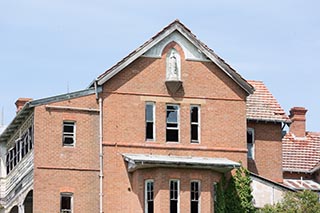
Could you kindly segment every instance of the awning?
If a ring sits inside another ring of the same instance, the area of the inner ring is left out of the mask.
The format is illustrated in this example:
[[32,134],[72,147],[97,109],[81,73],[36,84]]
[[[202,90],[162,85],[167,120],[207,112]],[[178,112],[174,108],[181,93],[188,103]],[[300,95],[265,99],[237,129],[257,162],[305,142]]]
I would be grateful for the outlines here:
[[232,169],[240,167],[240,163],[235,162],[225,158],[211,158],[203,157],[183,156],[161,155],[139,154],[123,154],[124,160],[128,162],[128,172],[132,172],[138,169],[149,168],[163,167],[172,168],[185,168],[204,169],[208,169],[223,173],[232,170]]
[[312,180],[298,179],[284,179],[283,181],[285,185],[291,188],[298,190],[306,190],[319,191],[320,193],[320,184]]

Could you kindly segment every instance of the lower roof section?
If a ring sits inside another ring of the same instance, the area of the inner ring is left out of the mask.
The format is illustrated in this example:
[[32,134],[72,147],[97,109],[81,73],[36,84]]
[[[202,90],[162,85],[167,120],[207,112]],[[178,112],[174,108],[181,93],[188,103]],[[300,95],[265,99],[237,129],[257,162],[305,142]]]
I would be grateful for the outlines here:
[[240,163],[235,162],[225,158],[212,158],[202,157],[184,156],[162,155],[138,154],[129,154],[127,153],[123,155],[124,160],[128,162],[128,171],[133,172],[138,169],[151,168],[163,167],[170,168],[185,168],[204,169],[208,169],[223,173],[227,172],[235,168],[240,168]]
[[284,184],[289,187],[296,190],[309,190],[316,191],[320,192],[320,184],[312,180],[300,179],[284,179]]

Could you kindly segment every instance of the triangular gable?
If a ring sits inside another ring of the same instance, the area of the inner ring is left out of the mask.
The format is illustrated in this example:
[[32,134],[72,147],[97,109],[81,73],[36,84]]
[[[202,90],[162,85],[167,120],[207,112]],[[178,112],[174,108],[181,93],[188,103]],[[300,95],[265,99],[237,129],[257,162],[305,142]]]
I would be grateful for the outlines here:
[[[187,47],[186,56],[192,59],[194,58],[198,60],[208,60],[214,63],[232,79],[244,90],[249,94],[252,94],[254,90],[252,86],[244,79],[232,68],[223,60],[218,56],[209,48],[199,40],[197,39],[195,35],[178,20],[176,20],[170,24],[157,34],[138,48],[132,52],[115,65],[108,70],[102,74],[97,78],[98,85],[102,85],[134,61],[141,56],[152,57],[156,56],[157,54],[156,50],[159,45],[161,46],[161,42],[170,42],[172,39],[178,43],[184,42],[193,45],[193,47]],[[190,55],[187,50],[191,50],[195,47],[199,53],[198,55],[192,54],[195,51],[190,51]],[[179,37],[180,41],[176,39]]]

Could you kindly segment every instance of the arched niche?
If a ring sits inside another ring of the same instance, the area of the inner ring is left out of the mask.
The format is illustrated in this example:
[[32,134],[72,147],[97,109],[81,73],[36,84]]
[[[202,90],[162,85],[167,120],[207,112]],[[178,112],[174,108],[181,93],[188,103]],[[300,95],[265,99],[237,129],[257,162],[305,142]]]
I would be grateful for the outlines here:
[[169,81],[180,81],[181,77],[181,58],[179,53],[175,48],[171,48],[167,53],[166,58],[166,80]]

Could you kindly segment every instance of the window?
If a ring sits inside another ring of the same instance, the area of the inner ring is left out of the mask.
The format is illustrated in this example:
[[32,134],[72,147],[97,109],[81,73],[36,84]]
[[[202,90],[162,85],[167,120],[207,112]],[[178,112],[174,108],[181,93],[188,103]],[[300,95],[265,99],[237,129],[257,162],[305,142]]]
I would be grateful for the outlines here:
[[8,175],[12,169],[13,170],[15,166],[17,166],[22,159],[28,154],[28,152],[32,150],[33,146],[33,136],[32,125],[24,134],[15,141],[14,146],[9,149],[6,155],[6,170]]
[[196,105],[192,105],[190,108],[190,118],[191,136],[191,143],[199,143],[200,133],[200,107]]
[[247,145],[248,153],[247,157],[250,159],[254,159],[254,129],[250,128],[248,128],[247,131]]
[[199,200],[200,196],[200,182],[198,181],[192,181],[191,184],[190,192],[191,206],[191,213],[199,213],[200,208],[198,207],[200,207],[199,203],[200,204]]
[[145,107],[145,111],[146,129],[146,140],[154,140],[155,138],[155,104],[152,102],[147,102]]
[[60,213],[72,213],[73,203],[73,194],[71,193],[61,193],[60,209]]
[[74,146],[75,142],[75,122],[73,121],[64,121],[63,124],[63,146]]
[[170,180],[170,213],[178,213],[179,211],[179,190],[180,192],[179,184],[179,180]]
[[175,105],[171,104],[166,106],[166,141],[169,142],[178,142],[179,140],[179,105]]
[[154,181],[152,180],[146,180],[145,183],[145,213],[153,213],[154,211]]

